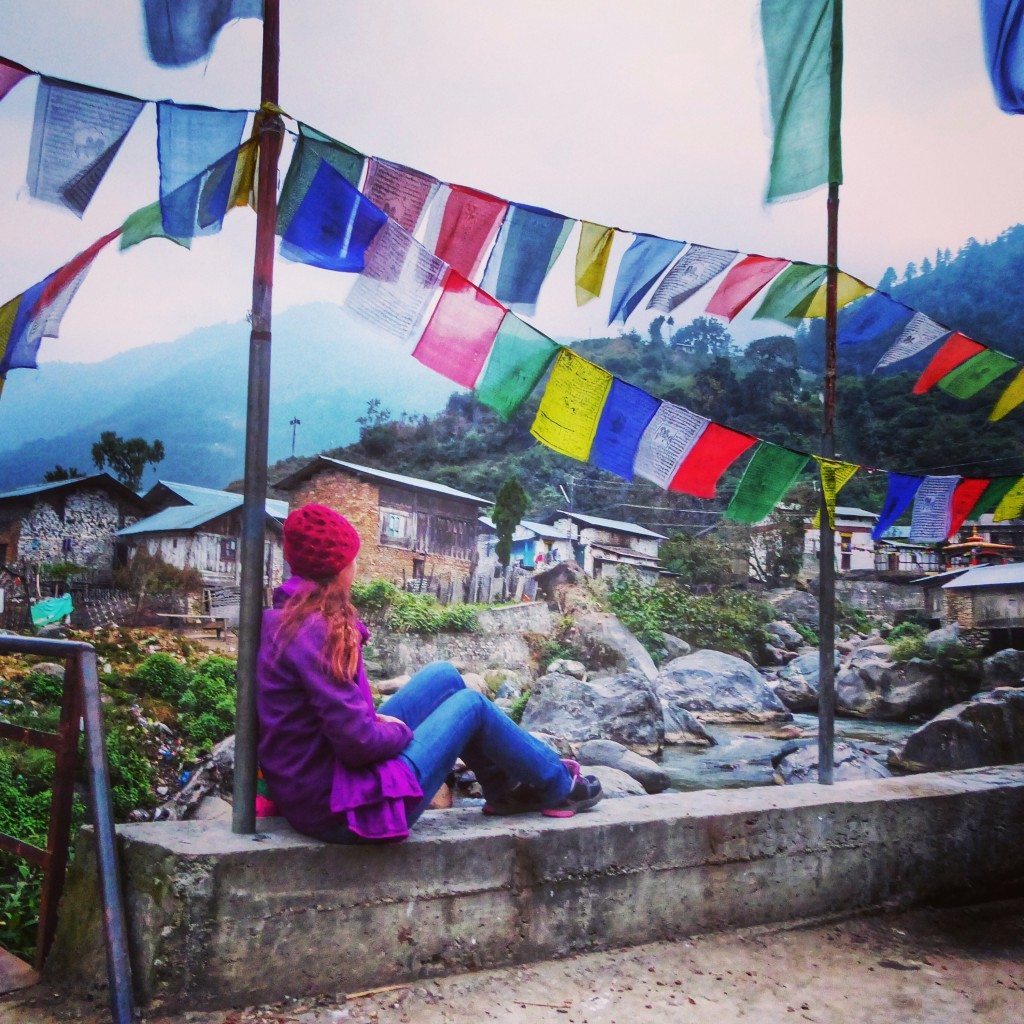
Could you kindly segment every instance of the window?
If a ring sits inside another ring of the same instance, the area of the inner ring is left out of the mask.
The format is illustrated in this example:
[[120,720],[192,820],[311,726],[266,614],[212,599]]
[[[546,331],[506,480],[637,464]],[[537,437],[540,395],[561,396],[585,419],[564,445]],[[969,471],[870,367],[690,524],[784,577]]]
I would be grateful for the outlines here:
[[840,550],[845,553],[852,552],[853,547],[852,544],[852,534],[848,533],[842,533],[840,536]]
[[385,514],[384,534],[387,538],[398,538],[404,536],[405,532],[405,522],[404,517],[393,513]]
[[73,553],[74,543],[72,538],[64,538],[62,541],[62,554],[69,555]]
[[232,538],[221,538],[220,543],[220,560],[224,562],[232,562],[237,560],[237,541]]

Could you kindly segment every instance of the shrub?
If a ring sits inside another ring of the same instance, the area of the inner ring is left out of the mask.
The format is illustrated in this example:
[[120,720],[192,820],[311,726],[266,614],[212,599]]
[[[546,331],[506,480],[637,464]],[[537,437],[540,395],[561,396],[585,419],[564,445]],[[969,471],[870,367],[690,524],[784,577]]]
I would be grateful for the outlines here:
[[401,592],[394,584],[384,580],[377,579],[365,583],[357,582],[352,585],[352,598],[356,606],[362,613],[381,612],[387,610],[396,600]]
[[181,698],[179,720],[182,730],[188,738],[201,747],[209,747],[230,735],[234,728],[236,704],[234,662],[219,656],[211,656],[199,664],[187,689]]
[[407,593],[385,580],[374,580],[367,583],[355,583],[352,589],[353,601],[362,614],[384,627],[400,632],[431,635],[441,632],[474,632],[477,628],[477,607],[465,604],[441,605],[432,595]]
[[203,589],[202,574],[195,568],[178,568],[166,562],[158,555],[151,554],[143,548],[138,548],[128,563],[114,571],[113,578],[115,585],[138,595],[158,595],[174,593],[198,593]]
[[26,863],[0,854],[0,947],[31,961],[36,941],[42,872]]
[[888,634],[887,639],[890,644],[900,640],[910,638],[922,640],[926,637],[927,632],[920,624],[910,621],[895,626]]
[[135,671],[134,676],[143,686],[147,694],[164,700],[177,701],[187,689],[191,679],[191,674],[188,668],[172,656],[162,652],[150,654]]
[[894,642],[890,640],[892,659],[896,662],[906,662],[914,658],[920,658],[927,655],[927,650],[925,646],[923,637],[912,635],[904,635],[897,638]]
[[526,690],[518,697],[514,699],[509,709],[509,716],[517,725],[521,724],[522,720],[530,695],[530,691]]
[[140,730],[126,722],[114,720],[106,725],[106,749],[110,773],[112,802],[115,816],[124,820],[134,808],[153,806],[154,801],[153,789],[156,777],[155,767],[141,747],[139,736]]
[[22,680],[22,686],[34,699],[46,702],[59,702],[63,699],[64,683],[64,677],[32,672]]

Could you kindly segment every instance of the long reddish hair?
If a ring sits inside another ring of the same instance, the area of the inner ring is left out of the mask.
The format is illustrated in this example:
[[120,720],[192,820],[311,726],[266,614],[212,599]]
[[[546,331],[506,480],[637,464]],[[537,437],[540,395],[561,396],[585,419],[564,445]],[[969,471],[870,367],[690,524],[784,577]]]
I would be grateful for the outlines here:
[[293,595],[284,606],[281,621],[274,639],[278,651],[293,637],[303,622],[315,615],[321,615],[327,623],[327,646],[326,655],[329,667],[339,681],[352,682],[356,677],[361,647],[361,635],[357,626],[357,613],[351,598],[352,573],[343,572],[325,581],[310,581],[309,587]]

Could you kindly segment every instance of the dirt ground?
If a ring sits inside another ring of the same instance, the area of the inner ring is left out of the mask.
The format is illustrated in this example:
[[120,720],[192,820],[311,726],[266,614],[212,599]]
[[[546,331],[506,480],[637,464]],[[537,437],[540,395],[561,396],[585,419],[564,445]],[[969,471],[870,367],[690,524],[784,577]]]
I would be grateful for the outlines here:
[[[150,1024],[472,1024],[489,1021],[534,1024],[725,1024],[730,1022],[844,1024],[1019,1024],[1024,1018],[1024,899],[958,909],[922,910],[799,927],[747,930],[572,957],[564,960],[438,979],[377,992],[230,1011],[146,1016]],[[108,1019],[102,1007],[61,1003],[51,992],[35,989],[0,1002],[2,1024],[65,1024],[71,1020],[97,1024]]]

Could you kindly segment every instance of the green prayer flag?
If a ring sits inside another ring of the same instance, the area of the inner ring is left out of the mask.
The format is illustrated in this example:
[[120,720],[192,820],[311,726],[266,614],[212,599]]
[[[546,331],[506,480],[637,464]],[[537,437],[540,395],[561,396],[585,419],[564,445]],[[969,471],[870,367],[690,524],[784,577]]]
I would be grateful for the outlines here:
[[1003,498],[1017,483],[1022,478],[1015,476],[1010,477],[997,477],[993,479],[978,501],[968,514],[968,518],[976,518],[984,514],[993,513]]
[[507,313],[502,321],[481,379],[473,392],[477,400],[493,409],[504,419],[510,418],[531,393],[545,373],[559,348],[556,343],[511,313]]
[[794,311],[803,303],[811,299],[820,287],[826,276],[826,267],[801,263],[793,263],[779,274],[768,288],[764,299],[754,315],[755,319],[772,319],[784,321],[800,314]]
[[768,79],[770,108],[774,133],[767,198],[769,202],[802,193],[823,184],[842,182],[841,139],[841,88],[843,59],[842,0],[761,0],[761,25]]
[[325,161],[347,180],[354,187],[358,189],[365,157],[361,153],[304,124],[299,123],[299,135],[283,185],[278,204],[276,234],[283,236],[299,206],[308,191],[321,162]]
[[118,248],[123,251],[149,238],[165,238],[187,249],[191,248],[191,238],[187,237],[182,238],[174,237],[165,232],[163,227],[161,207],[158,201],[131,214],[124,222]]
[[1018,367],[1017,361],[991,349],[985,349],[953,370],[938,382],[938,387],[957,398],[964,399],[970,398],[999,377]]
[[758,523],[768,516],[793,485],[809,460],[809,456],[762,441],[747,465],[733,497],[724,515],[734,521],[751,525]]
[[58,622],[65,617],[71,615],[74,609],[71,594],[67,593],[58,597],[47,598],[32,604],[30,610],[31,621],[34,627],[38,628]]

